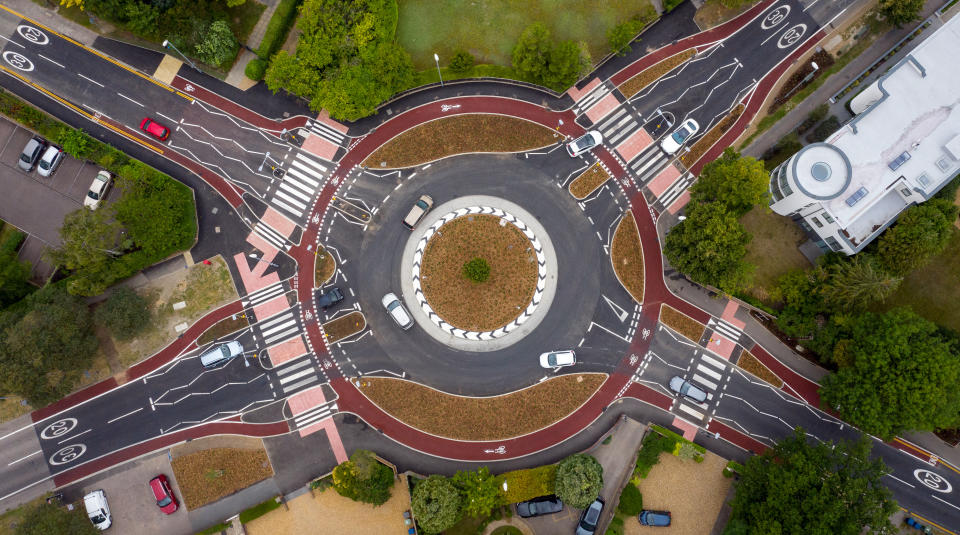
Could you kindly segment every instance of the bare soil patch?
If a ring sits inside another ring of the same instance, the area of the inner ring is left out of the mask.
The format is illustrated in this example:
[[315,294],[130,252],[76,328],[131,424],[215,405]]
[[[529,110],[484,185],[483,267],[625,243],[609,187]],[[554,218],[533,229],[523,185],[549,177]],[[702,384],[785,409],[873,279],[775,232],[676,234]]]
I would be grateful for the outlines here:
[[395,168],[411,166],[457,154],[477,152],[521,152],[550,145],[560,140],[559,135],[553,130],[525,120],[490,114],[469,114],[434,120],[411,129],[397,136],[379,148],[364,161],[362,165],[373,168]]
[[560,376],[519,391],[494,397],[479,398],[451,395],[406,380],[370,377],[365,379],[360,391],[383,410],[409,425],[428,433],[459,440],[498,440],[524,435],[550,425],[570,414],[590,398],[606,379],[606,374],[591,373]]
[[695,49],[688,49],[665,59],[647,68],[620,85],[619,89],[628,99],[638,93],[650,84],[693,57],[695,53]]
[[241,313],[224,319],[218,322],[206,330],[197,340],[197,345],[203,345],[216,339],[235,332],[248,326],[249,322],[245,314]]
[[332,255],[322,247],[318,247],[315,256],[315,280],[314,287],[320,287],[333,276],[336,269],[336,262]]
[[703,156],[737,120],[745,108],[744,104],[740,104],[728,114],[708,132],[703,136],[691,147],[690,151],[681,156],[680,160],[685,166],[689,167]]
[[322,325],[327,338],[327,343],[334,343],[347,337],[360,332],[366,327],[366,321],[363,313],[356,311],[340,317]]
[[705,329],[703,324],[676,310],[668,305],[665,304],[661,306],[660,315],[660,322],[693,341],[694,343],[698,343]]
[[581,200],[587,197],[600,187],[609,179],[609,175],[599,164],[595,164],[571,182],[569,189],[572,196],[577,200]]
[[737,362],[737,366],[750,373],[762,380],[778,388],[783,387],[783,382],[768,368],[764,365],[753,355],[748,351],[744,350]]
[[[491,331],[503,326],[516,318],[531,302],[536,288],[538,268],[536,256],[527,237],[516,227],[495,216],[489,215],[472,215],[460,217],[440,227],[428,243],[424,252],[421,270],[421,282],[426,300],[438,315],[453,326],[469,331]],[[490,277],[482,283],[472,282],[462,274],[463,264],[475,258],[483,258],[490,266]]]
[[616,275],[625,288],[638,303],[642,303],[644,292],[644,271],[642,247],[636,222],[631,212],[627,211],[623,216],[615,231],[611,248],[611,258]]
[[214,448],[184,455],[173,459],[172,464],[173,471],[180,488],[182,500],[189,511],[239,491],[274,474],[265,450],[262,448],[255,449]]

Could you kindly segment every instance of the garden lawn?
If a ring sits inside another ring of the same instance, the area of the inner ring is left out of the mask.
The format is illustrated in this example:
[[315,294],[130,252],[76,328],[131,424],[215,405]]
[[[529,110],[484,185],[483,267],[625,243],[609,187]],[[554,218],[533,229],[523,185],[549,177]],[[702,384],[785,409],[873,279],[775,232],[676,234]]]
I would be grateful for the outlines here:
[[476,152],[519,152],[547,146],[559,141],[559,135],[553,130],[522,119],[489,114],[469,114],[430,121],[409,130],[395,137],[379,148],[362,163],[369,168],[398,168],[416,165],[456,154]]
[[909,306],[922,317],[956,331],[960,331],[960,313],[957,308],[957,304],[960,300],[960,231],[955,231],[944,252],[932,258],[929,264],[910,273],[904,278],[898,290],[881,305],[875,307],[877,311],[883,311],[900,306]]
[[756,207],[740,218],[740,222],[751,235],[753,239],[747,245],[746,262],[756,266],[753,276],[753,285],[747,292],[762,301],[769,302],[771,289],[775,287],[776,280],[789,271],[799,268],[803,269],[812,266],[799,251],[798,246],[807,239],[800,227],[789,218],[773,213],[766,205]]
[[204,450],[174,458],[172,464],[174,475],[179,486],[182,500],[189,511],[237,492],[273,475],[273,470],[263,447],[256,449],[216,448]]
[[606,34],[608,29],[642,11],[648,0],[596,0],[587,2],[582,0],[399,0],[398,41],[410,54],[417,69],[435,68],[433,53],[439,54],[441,65],[446,65],[457,49],[463,49],[473,53],[479,63],[510,65],[512,50],[522,31],[533,22],[544,22],[555,40],[585,41],[595,63],[609,52]]
[[611,259],[616,274],[624,287],[638,303],[643,303],[644,283],[644,271],[642,247],[636,222],[631,212],[627,211],[618,225],[614,235],[611,251]]
[[694,342],[698,343],[705,329],[703,324],[676,310],[668,305],[665,304],[661,306],[660,315],[660,322]]
[[476,398],[451,395],[409,381],[389,378],[367,377],[361,392],[386,412],[407,424],[428,433],[460,440],[498,440],[524,435],[551,425],[574,411],[589,399],[605,380],[606,374],[591,373],[559,376],[519,391],[495,397]]

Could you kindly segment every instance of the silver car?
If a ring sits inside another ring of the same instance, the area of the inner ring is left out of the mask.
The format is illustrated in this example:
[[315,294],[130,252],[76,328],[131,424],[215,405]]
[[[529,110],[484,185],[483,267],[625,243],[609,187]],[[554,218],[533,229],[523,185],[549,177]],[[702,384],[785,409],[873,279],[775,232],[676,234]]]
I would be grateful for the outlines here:
[[693,383],[678,376],[673,376],[669,382],[669,389],[681,396],[684,396],[700,403],[705,403],[707,398],[707,393]]
[[24,171],[29,172],[33,170],[37,163],[44,149],[47,145],[46,141],[38,136],[34,136],[27,143],[18,160],[18,166]]
[[62,150],[54,145],[50,145],[43,154],[38,163],[37,171],[40,176],[47,177],[54,173],[64,158],[64,154]]
[[387,293],[382,299],[382,304],[390,316],[398,325],[401,329],[406,330],[410,329],[414,323],[409,313],[399,300],[396,295],[392,293]]

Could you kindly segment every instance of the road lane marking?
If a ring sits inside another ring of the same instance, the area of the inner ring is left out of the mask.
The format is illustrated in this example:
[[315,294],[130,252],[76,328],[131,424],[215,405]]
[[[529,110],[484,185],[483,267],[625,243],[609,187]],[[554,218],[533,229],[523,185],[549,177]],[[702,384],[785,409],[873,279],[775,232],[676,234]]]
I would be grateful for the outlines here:
[[137,409],[125,414],[113,419],[107,421],[107,424],[109,424],[136,413],[144,409],[141,407]]
[[62,68],[65,68],[65,66],[41,54],[38,54],[39,57]]
[[9,463],[8,462],[8,466],[10,466],[40,453],[42,453],[42,450],[38,450],[36,451]]
[[[156,113],[157,115],[162,117],[173,123],[178,123],[178,121],[167,116],[161,113],[157,112]],[[182,118],[181,121],[179,122],[182,122]]]
[[16,45],[22,48],[25,48],[25,46],[4,36],[0,35],[0,39],[1,38],[12,44]]
[[133,99],[121,93],[117,92],[117,96],[118,95],[136,104],[141,107],[144,107],[144,105]]
[[960,510],[960,507],[959,507],[944,500],[936,496],[931,495],[933,498],[941,502],[954,508],[955,509]]
[[59,445],[63,443],[74,439],[91,431],[93,429],[91,428],[77,434],[60,441],[57,444]]
[[886,476],[896,480],[907,486],[911,488],[915,488],[916,487],[912,484],[897,477],[890,474],[885,474]]
[[102,88],[104,85],[90,78],[78,73],[78,76]]

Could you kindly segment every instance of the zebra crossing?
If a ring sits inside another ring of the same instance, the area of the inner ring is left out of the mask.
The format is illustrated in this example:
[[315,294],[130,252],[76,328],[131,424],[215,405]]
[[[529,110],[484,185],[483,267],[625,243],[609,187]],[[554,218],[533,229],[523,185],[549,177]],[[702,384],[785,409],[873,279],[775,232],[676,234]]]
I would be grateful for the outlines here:
[[252,292],[241,299],[242,305],[245,308],[256,307],[284,294],[288,291],[285,285],[285,281],[279,281],[270,285]]
[[744,332],[741,329],[722,319],[715,319],[712,316],[708,322],[708,327],[712,328],[714,331],[729,339],[735,343],[740,343],[740,338]]
[[596,124],[593,128],[601,132],[605,143],[609,146],[614,147],[624,140],[631,134],[641,127],[640,121],[640,117],[630,105],[625,103],[621,106],[613,113]]
[[710,356],[704,352],[698,352],[699,358],[695,363],[692,376],[689,380],[707,393],[706,403],[698,403],[688,398],[681,398],[676,406],[677,410],[688,416],[697,419],[701,424],[706,418],[709,405],[714,399],[722,379],[727,370],[726,365],[720,360]]
[[339,146],[343,147],[349,139],[345,134],[321,122],[311,119],[308,122],[307,127],[312,134],[323,138]]
[[253,229],[256,234],[278,250],[289,250],[291,245],[287,242],[287,237],[261,220],[257,222]]
[[301,429],[318,422],[337,413],[339,409],[335,400],[334,400],[325,403],[295,416],[294,419],[294,429]]
[[321,382],[321,376],[312,358],[312,354],[306,354],[301,357],[287,362],[274,370],[276,378],[284,395],[288,396],[307,387]]
[[255,326],[255,332],[264,340],[260,347],[268,347],[280,342],[284,341],[299,333],[301,329],[295,307],[274,315],[264,320],[258,322]]
[[654,178],[668,164],[670,157],[661,150],[658,144],[655,143],[643,151],[628,164],[629,169],[633,172],[637,179],[639,184],[645,184]]
[[661,210],[664,210],[673,204],[695,180],[695,176],[688,172],[686,172],[658,197],[657,201],[660,205]]
[[292,216],[295,220],[299,220],[311,209],[315,197],[326,181],[330,173],[332,164],[322,162],[309,156],[303,152],[297,152],[295,156],[287,166],[280,182],[269,201],[272,206]]
[[613,91],[615,88],[607,79],[596,86],[578,100],[573,109],[578,116],[584,113]]

